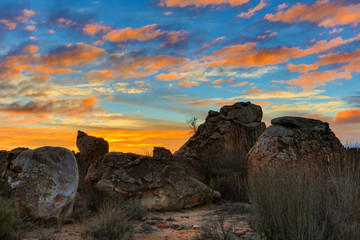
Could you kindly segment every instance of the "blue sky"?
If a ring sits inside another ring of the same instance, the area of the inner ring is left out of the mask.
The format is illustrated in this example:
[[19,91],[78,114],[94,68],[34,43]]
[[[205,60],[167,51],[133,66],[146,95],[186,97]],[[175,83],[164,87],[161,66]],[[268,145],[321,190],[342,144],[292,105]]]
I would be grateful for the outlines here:
[[360,140],[360,49],[360,4],[356,1],[294,1],[202,0],[82,1],[11,1],[0,2],[0,94],[1,148],[8,149],[19,146],[34,147],[45,145],[61,145],[75,150],[76,130],[80,129],[109,140],[111,149],[122,151],[142,151],[153,146],[163,146],[175,150],[184,143],[189,136],[189,130],[185,122],[189,117],[196,116],[203,121],[209,109],[215,110],[238,101],[250,101],[263,107],[264,120],[268,126],[272,118],[288,115],[316,118],[330,123],[331,128],[344,143]]

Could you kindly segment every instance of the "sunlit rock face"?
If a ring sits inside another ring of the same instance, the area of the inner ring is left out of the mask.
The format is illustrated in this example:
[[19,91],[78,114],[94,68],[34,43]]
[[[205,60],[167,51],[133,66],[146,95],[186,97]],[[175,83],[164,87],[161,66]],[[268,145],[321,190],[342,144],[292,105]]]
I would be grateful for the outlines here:
[[[100,191],[115,194],[127,199],[132,198],[140,200],[143,207],[155,210],[172,210],[192,207],[206,203],[206,192],[207,186],[192,176],[196,176],[195,167],[191,166],[190,159],[179,157],[175,157],[170,154],[159,154],[162,156],[153,157],[145,156],[129,153],[109,153],[100,161],[93,162],[89,167],[85,179],[86,183],[94,187]],[[167,151],[157,149],[157,152],[168,153]],[[215,198],[220,196],[219,192],[215,192]]]
[[98,160],[103,158],[105,154],[109,152],[109,145],[107,141],[102,138],[87,135],[87,134],[81,131],[78,131],[77,139],[76,144],[80,152],[80,153],[77,157],[79,167],[79,171],[81,178],[85,175],[87,167],[94,161]]
[[250,151],[247,157],[248,167],[249,171],[278,163],[311,163],[330,164],[344,160],[345,152],[344,147],[329,127],[329,124],[319,120],[297,117],[281,117],[271,120],[272,125],[268,128],[266,130]]
[[10,186],[15,192],[15,200],[16,206],[22,213],[27,214],[38,220],[51,221],[56,221],[61,220],[71,214],[78,185],[78,169],[75,157],[71,151],[67,149],[59,147],[42,147],[33,150],[25,149],[16,149],[8,154],[6,173],[7,180]]
[[200,125],[197,131],[174,155],[179,156],[187,156],[195,158],[204,168],[208,168],[206,177],[208,181],[210,177],[217,180],[223,177],[227,177],[234,172],[246,169],[246,156],[248,152],[266,128],[265,123],[261,122],[262,118],[262,110],[260,106],[252,104],[249,102],[239,102],[229,106],[223,106],[219,112],[213,111],[209,111],[206,121]]

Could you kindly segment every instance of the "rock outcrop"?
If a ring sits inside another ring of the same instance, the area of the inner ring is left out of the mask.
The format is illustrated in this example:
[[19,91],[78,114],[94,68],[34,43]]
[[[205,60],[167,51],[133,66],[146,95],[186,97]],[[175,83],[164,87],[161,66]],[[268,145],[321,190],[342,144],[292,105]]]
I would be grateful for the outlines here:
[[271,120],[272,125],[268,128],[266,130],[250,151],[247,157],[248,167],[249,171],[266,166],[270,166],[277,163],[298,163],[300,164],[311,163],[330,164],[343,161],[345,155],[345,151],[343,146],[329,127],[329,124],[319,120],[297,117],[281,117]]
[[[206,176],[206,181],[209,182],[210,178],[223,182],[221,178],[227,178],[231,175],[243,171],[242,175],[246,175],[246,156],[248,152],[266,128],[265,123],[261,122],[262,116],[262,110],[260,106],[252,104],[249,102],[239,102],[229,106],[223,106],[219,112],[213,111],[209,111],[205,123],[201,124],[196,132],[178,151],[173,154],[176,156],[186,156],[195,158],[200,164]],[[219,189],[222,195],[224,193]]]
[[87,135],[87,134],[81,131],[78,131],[77,139],[76,144],[80,152],[80,153],[77,157],[78,164],[79,168],[79,173],[82,178],[86,173],[86,169],[88,168],[89,164],[96,160],[101,159],[103,158],[105,154],[109,152],[109,145],[107,141],[102,138]]
[[[206,192],[207,186],[192,176],[195,175],[193,168],[183,166],[189,166],[185,158],[178,158],[171,156],[161,158],[144,156],[130,153],[109,153],[100,161],[93,162],[89,167],[85,179],[87,184],[93,186],[99,191],[117,194],[124,198],[132,198],[139,199],[143,207],[156,210],[170,210],[186,208],[206,203]],[[215,191],[215,197],[219,197],[219,193]]]
[[5,174],[5,168],[6,158],[8,154],[8,151],[4,150],[0,150],[0,197],[5,197],[7,198],[10,194],[11,196],[11,190],[6,181]]
[[171,157],[172,155],[171,151],[163,147],[154,147],[153,152],[153,157],[158,158],[162,158]]
[[27,149],[17,149],[9,152],[6,167],[6,174],[7,180],[11,188],[15,190],[15,203],[17,208],[23,213],[32,216],[34,219],[46,221],[56,221],[61,220],[71,214],[78,185],[78,170],[76,160],[72,152],[68,149],[57,147],[43,147],[32,150]]

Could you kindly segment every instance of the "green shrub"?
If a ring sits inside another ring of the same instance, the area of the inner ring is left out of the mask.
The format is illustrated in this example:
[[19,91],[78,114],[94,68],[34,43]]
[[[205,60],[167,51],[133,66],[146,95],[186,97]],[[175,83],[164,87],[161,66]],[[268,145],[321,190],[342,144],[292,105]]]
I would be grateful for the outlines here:
[[15,212],[5,201],[0,196],[0,239],[8,239],[9,236],[13,228],[13,227],[17,221],[16,213]]
[[263,239],[292,239],[296,240],[305,239],[347,239],[351,240],[360,239],[360,174],[359,169],[347,167],[342,168],[335,165],[328,167],[313,166],[283,165],[278,164],[275,168],[266,168],[252,172],[249,178],[251,201],[255,213],[256,223],[255,229]]

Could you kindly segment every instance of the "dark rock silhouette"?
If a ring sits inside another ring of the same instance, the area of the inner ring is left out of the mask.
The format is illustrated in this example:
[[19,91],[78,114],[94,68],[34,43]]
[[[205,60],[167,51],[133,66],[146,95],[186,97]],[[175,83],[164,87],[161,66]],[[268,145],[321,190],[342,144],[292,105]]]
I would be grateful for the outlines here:
[[[190,164],[191,159],[186,159],[183,157],[174,157],[170,155],[167,157],[161,156],[161,158],[144,156],[131,153],[109,153],[100,161],[93,162],[89,167],[85,179],[87,184],[93,186],[99,191],[116,194],[124,198],[135,198],[140,200],[143,207],[156,210],[171,210],[192,207],[206,203],[206,192],[207,186],[194,177],[196,174]],[[215,198],[220,196],[219,192],[215,192]]]
[[272,125],[268,128],[266,130],[250,151],[247,157],[248,167],[249,171],[255,168],[267,166],[281,162],[290,163],[297,163],[301,164],[308,163],[330,164],[343,161],[345,155],[345,151],[343,146],[329,127],[329,124],[319,120],[297,117],[282,117],[271,120]]
[[6,166],[5,167],[6,162],[6,158],[8,154],[8,151],[4,150],[0,150],[0,196],[3,197],[8,198],[9,195],[11,195],[11,189],[7,183],[5,176],[5,172]]
[[80,153],[77,157],[78,164],[79,168],[79,173],[81,177],[85,176],[86,172],[87,167],[88,169],[89,164],[96,160],[101,159],[103,158],[105,154],[109,152],[109,145],[107,141],[102,138],[87,135],[87,134],[81,131],[78,131],[76,144],[80,152]]
[[6,169],[6,176],[11,188],[15,190],[15,200],[16,206],[21,213],[32,216],[34,219],[48,221],[56,221],[61,220],[71,214],[78,185],[78,172],[76,160],[72,152],[68,149],[57,147],[43,147],[32,150],[15,149],[8,154]]
[[153,152],[153,157],[160,158],[164,158],[172,156],[172,155],[171,151],[163,147],[154,147]]
[[[265,123],[261,122],[262,116],[262,110],[260,106],[252,104],[249,102],[239,102],[229,106],[223,106],[219,112],[213,111],[209,111],[208,115],[205,122],[199,126],[197,132],[173,155],[177,156],[184,156],[193,157],[199,164],[205,175],[206,181],[209,182],[211,178],[218,182],[226,182],[232,178],[236,178],[241,171],[241,176],[246,176],[246,156],[248,152],[266,128]],[[225,190],[219,189],[222,195]]]

